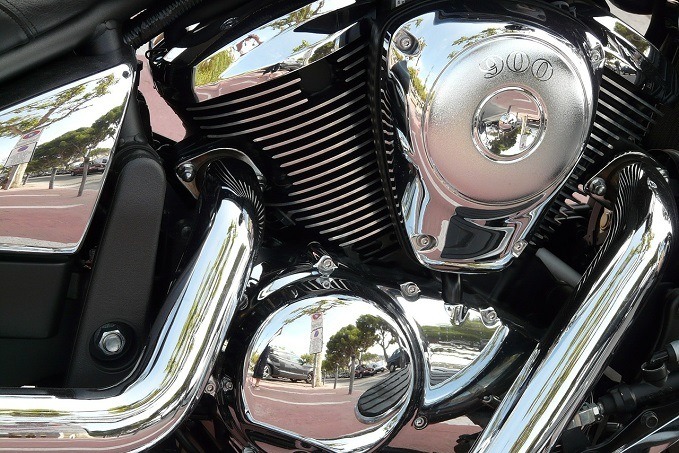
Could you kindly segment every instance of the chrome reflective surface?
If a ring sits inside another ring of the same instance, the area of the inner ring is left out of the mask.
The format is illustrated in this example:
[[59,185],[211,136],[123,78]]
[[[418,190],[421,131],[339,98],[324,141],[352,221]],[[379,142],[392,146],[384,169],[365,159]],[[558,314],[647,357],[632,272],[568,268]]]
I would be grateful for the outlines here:
[[[236,39],[200,62],[195,66],[193,76],[194,95],[199,102],[244,89],[298,70],[338,50],[347,43],[346,32],[351,26],[331,34],[314,32],[302,29],[305,24],[328,13],[354,4],[356,0],[318,0],[292,12],[269,22]],[[182,49],[172,49],[167,55],[173,55]]]
[[[284,445],[299,441],[336,451],[365,451],[380,447],[390,433],[411,418],[415,407],[418,416],[432,422],[447,421],[454,433],[479,431],[469,419],[457,419],[472,407],[479,407],[482,397],[504,393],[535,344],[504,325],[492,308],[474,309],[459,305],[445,305],[438,292],[422,287],[416,296],[404,295],[400,286],[377,284],[351,272],[343,266],[323,274],[313,262],[308,264],[281,271],[267,271],[251,295],[251,308],[240,318],[247,321],[229,341],[227,356],[241,358],[242,367],[234,370],[237,403],[228,414],[238,413],[243,425],[252,427],[229,428],[248,438],[249,432],[264,429]],[[407,428],[394,445],[414,447],[428,437],[427,430],[411,432]],[[351,354],[353,350],[356,360],[374,370],[355,369],[353,383],[351,379]],[[260,446],[268,452],[272,444],[265,442]],[[310,372],[315,379],[306,380]],[[310,351],[321,351],[317,357]]]
[[500,90],[482,101],[475,115],[473,125],[473,136],[474,144],[480,152],[491,160],[508,161],[517,160],[524,157],[540,143],[545,129],[545,117],[542,107],[536,97],[526,89],[514,87],[509,87]]
[[0,250],[5,251],[52,253],[73,253],[78,249],[87,230],[104,182],[108,162],[114,148],[133,83],[133,71],[128,65],[123,64],[64,86],[0,112],[0,218]]
[[251,268],[251,262],[255,247],[253,223],[245,209],[229,199],[217,200],[208,232],[193,258],[177,281],[167,300],[169,310],[159,317],[143,360],[135,376],[127,383],[113,389],[53,391],[38,389],[10,389],[0,392],[0,451],[32,450],[89,451],[103,449],[116,452],[145,450],[158,442],[182,421],[200,396],[212,370]]
[[643,300],[658,281],[676,233],[676,210],[672,192],[661,174],[656,170],[657,164],[631,160],[635,157],[629,156],[615,163],[605,172],[614,204],[614,223],[609,237],[582,279],[573,299],[580,307],[549,348],[538,346],[475,445],[473,451],[549,451],[605,368],[610,355],[633,320]]
[[[372,302],[359,297],[329,292],[321,296],[303,296],[274,312],[264,323],[256,334],[244,368],[243,381],[247,383],[242,392],[247,413],[254,423],[288,433],[300,438],[312,439],[319,444],[335,451],[353,451],[357,448],[368,448],[385,438],[402,416],[413,391],[413,371],[409,359],[411,355],[405,335],[394,321]],[[404,356],[392,373],[387,370],[388,360],[397,350]],[[267,377],[254,386],[262,375]],[[339,374],[335,385],[335,371]]]
[[[482,271],[504,268],[515,256],[514,245],[523,241],[552,196],[565,182],[581,156],[592,120],[596,97],[596,77],[590,61],[584,57],[593,40],[581,25],[555,11],[545,9],[541,28],[497,1],[493,12],[477,15],[459,12],[450,7],[419,14],[393,28],[386,41],[386,68],[382,75],[384,92],[392,111],[396,157],[409,164],[399,164],[404,171],[412,167],[410,179],[397,190],[405,229],[417,258],[425,266],[442,270]],[[473,248],[465,248],[464,235],[479,235],[489,239]],[[433,246],[424,247],[418,242],[423,235],[433,238]],[[508,12],[517,19],[507,22]]]

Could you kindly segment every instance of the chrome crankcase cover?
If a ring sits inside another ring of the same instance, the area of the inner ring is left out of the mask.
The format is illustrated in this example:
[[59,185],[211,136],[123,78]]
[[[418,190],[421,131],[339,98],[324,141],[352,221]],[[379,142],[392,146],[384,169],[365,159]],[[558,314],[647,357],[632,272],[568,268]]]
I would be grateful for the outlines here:
[[531,228],[550,199],[563,185],[580,158],[592,124],[597,64],[590,56],[600,45],[590,34],[580,33],[569,17],[558,12],[507,4],[505,11],[498,2],[496,14],[471,15],[439,10],[423,12],[394,26],[385,35],[386,66],[382,72],[383,117],[386,121],[383,136],[388,155],[392,133],[395,165],[400,161],[409,176],[395,192],[396,204],[415,255],[422,264],[435,269],[471,271],[501,269],[522,251]]

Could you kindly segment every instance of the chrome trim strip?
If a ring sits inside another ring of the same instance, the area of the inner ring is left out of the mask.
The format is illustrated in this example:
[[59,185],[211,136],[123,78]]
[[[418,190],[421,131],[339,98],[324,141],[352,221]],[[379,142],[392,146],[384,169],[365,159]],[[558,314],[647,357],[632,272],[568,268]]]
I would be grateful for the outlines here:
[[611,354],[632,322],[642,302],[659,279],[676,233],[676,208],[671,189],[652,163],[615,161],[612,173],[605,171],[614,199],[614,224],[609,237],[580,282],[574,297],[579,308],[547,351],[544,345],[538,346],[473,448],[472,452],[499,451],[549,451],[605,368]]
[[116,389],[82,390],[5,389],[0,392],[0,451],[73,451],[77,450],[138,451],[151,447],[172,431],[186,416],[200,396],[212,370],[250,271],[255,245],[254,223],[247,211],[231,199],[225,198],[218,202],[212,216],[209,229],[195,256],[175,285],[168,298],[171,309],[158,321],[141,371],[129,382]]
[[0,225],[0,251],[24,253],[51,253],[70,254],[78,251],[90,224],[108,171],[108,167],[123,120],[134,81],[134,71],[126,63],[114,67],[73,82],[0,111],[0,191],[0,211],[2,218]]

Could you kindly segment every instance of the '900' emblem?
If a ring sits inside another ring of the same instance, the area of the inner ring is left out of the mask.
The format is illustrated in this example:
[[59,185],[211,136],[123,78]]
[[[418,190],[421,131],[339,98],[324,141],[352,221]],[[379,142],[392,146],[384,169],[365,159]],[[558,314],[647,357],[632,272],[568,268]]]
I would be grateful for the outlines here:
[[552,63],[542,57],[532,62],[529,56],[524,52],[512,52],[504,59],[496,55],[488,56],[479,64],[479,68],[484,74],[484,78],[489,79],[496,77],[504,70],[505,66],[511,71],[517,73],[524,73],[530,68],[530,72],[534,78],[540,81],[547,81],[552,77],[554,70]]
[[484,78],[492,78],[496,76],[501,73],[504,67],[503,59],[497,56],[489,56],[482,61],[479,66],[480,70],[484,73]]

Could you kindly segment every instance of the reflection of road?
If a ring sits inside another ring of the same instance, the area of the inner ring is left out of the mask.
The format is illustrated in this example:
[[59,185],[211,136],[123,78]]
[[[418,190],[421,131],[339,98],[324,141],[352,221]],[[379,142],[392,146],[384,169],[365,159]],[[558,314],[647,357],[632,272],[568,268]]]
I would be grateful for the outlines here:
[[[327,377],[324,386],[313,388],[308,384],[301,382],[294,383],[286,380],[272,379],[261,382],[259,391],[248,386],[245,390],[245,397],[253,418],[258,421],[306,436],[318,439],[330,439],[371,429],[374,425],[361,423],[355,416],[355,407],[359,398],[366,390],[387,377],[390,373],[381,373],[374,376],[354,380],[353,395],[348,395],[349,378],[338,378],[337,388],[333,389],[334,378]],[[417,431],[410,426],[406,426],[389,445],[393,447],[422,451],[452,452],[456,440],[460,435],[477,432],[481,429],[468,420],[464,418],[428,426],[424,431]]]
[[78,243],[89,220],[102,178],[101,174],[88,175],[82,197],[76,196],[83,176],[58,175],[55,179],[54,189],[49,189],[50,176],[28,178],[25,185],[7,190],[0,190],[0,241],[7,244],[12,244],[50,247]]

